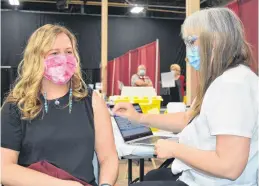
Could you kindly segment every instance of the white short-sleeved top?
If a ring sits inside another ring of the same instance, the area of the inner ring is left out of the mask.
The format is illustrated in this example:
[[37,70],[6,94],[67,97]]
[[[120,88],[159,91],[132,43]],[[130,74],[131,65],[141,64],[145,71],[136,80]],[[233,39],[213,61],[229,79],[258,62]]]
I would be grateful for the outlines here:
[[[213,81],[205,94],[200,114],[182,131],[179,137],[179,142],[203,150],[216,150],[216,135],[233,135],[251,138],[249,158],[245,169],[240,177],[234,181],[215,177],[207,175],[186,165],[181,161],[177,159],[174,161],[171,168],[174,175],[183,171],[183,173],[179,179],[190,186],[257,186],[258,154],[258,127],[259,113],[258,108],[259,102],[258,98],[259,94],[258,90],[259,86],[258,76],[251,71],[248,67],[240,65],[227,71]],[[236,154],[239,156],[243,154]]]

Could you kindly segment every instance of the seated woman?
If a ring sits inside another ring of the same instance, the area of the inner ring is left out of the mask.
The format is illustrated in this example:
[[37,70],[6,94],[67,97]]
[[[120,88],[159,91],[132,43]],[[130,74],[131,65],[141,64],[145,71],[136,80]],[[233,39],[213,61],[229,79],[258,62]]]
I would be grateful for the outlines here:
[[134,186],[248,186],[257,186],[258,156],[258,120],[259,116],[258,107],[258,76],[249,68],[249,64],[253,62],[251,51],[248,44],[245,40],[242,24],[236,15],[228,9],[224,8],[212,8],[196,12],[187,18],[182,27],[182,35],[187,47],[187,55],[190,65],[199,72],[199,79],[196,99],[188,112],[177,113],[164,115],[142,115],[136,112],[130,103],[120,103],[115,106],[114,110],[115,114],[146,125],[165,130],[176,132],[181,132],[179,135],[179,142],[167,140],[159,140],[154,148],[158,158],[175,158],[170,171],[170,169],[163,169],[155,170],[147,174],[144,182],[138,183]]
[[[99,184],[114,185],[117,178],[118,168],[118,159],[115,146],[110,118],[105,102],[88,88],[82,79],[79,56],[77,50],[77,45],[75,36],[68,30],[62,26],[52,25],[49,24],[41,27],[33,33],[24,52],[24,57],[19,67],[19,76],[15,85],[6,99],[1,110],[2,135],[1,146],[1,150],[2,160],[1,164],[2,176],[2,184],[9,186],[76,186],[83,185],[78,182],[58,179],[36,171],[27,167],[38,162],[46,161],[65,171],[74,177],[92,185],[97,186],[92,163],[95,150],[100,164],[100,169]],[[98,117],[101,112],[102,117]]]

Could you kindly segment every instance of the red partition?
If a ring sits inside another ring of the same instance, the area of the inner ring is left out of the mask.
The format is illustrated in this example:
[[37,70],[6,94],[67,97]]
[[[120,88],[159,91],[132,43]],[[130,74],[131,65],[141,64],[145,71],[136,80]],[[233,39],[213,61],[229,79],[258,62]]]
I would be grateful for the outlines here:
[[137,63],[137,66],[141,64],[145,65],[146,66],[147,74],[151,80],[153,84],[154,88],[158,89],[157,88],[157,77],[160,71],[161,70],[157,71],[159,68],[158,69],[157,59],[157,55],[158,55],[156,51],[157,46],[157,42],[153,42],[153,43],[148,44],[142,47],[138,48],[138,61],[136,62],[132,61],[132,63]]
[[160,95],[161,79],[160,64],[160,52],[159,43],[157,43],[157,70],[156,75],[157,73],[157,80],[156,82],[157,88],[156,87],[157,95]]
[[120,95],[120,92],[119,85],[118,81],[121,81],[122,75],[121,70],[122,72],[121,65],[120,61],[121,61],[120,57],[115,59],[114,60],[114,79],[113,84],[114,82],[113,91],[113,95]]
[[255,61],[251,66],[254,71],[258,73],[258,0],[242,0],[244,1],[240,1],[240,17],[244,25],[246,37],[248,41],[252,46],[253,53],[254,55]]
[[253,53],[255,60],[251,67],[252,68],[254,72],[258,73],[258,0],[244,0],[242,1],[234,1],[231,3],[227,5],[227,7],[234,11],[240,18],[243,23],[245,31],[246,38],[248,41],[252,46]]
[[129,52],[123,55],[124,56],[119,57],[120,61],[120,67],[119,71],[120,73],[120,77],[119,81],[121,81],[124,85],[125,86],[130,86],[130,78],[128,74],[130,73],[129,68],[129,57],[130,53]]
[[156,41],[133,50],[132,50],[108,63],[108,94],[109,96],[114,95],[120,95],[120,90],[119,81],[123,83],[125,87],[126,86],[131,86],[131,76],[136,73],[137,73],[137,70],[138,66],[142,64],[146,66],[147,70],[147,74],[150,78],[153,83],[154,89],[155,87],[157,92],[159,95],[160,67],[159,54],[158,41]]
[[231,3],[230,3],[226,6],[233,11],[239,16],[240,16],[239,11],[239,6],[237,2],[236,1]]
[[139,50],[137,49],[133,50],[131,50],[130,53],[131,58],[130,61],[131,66],[130,67],[130,77],[134,74],[138,73],[137,72],[137,70],[139,63],[138,64],[139,58],[138,60],[139,56]]
[[107,83],[108,87],[107,85],[107,95],[110,96],[112,95],[113,83],[113,77],[114,69],[113,71],[114,60],[110,61],[109,61],[107,65],[107,77],[108,75],[107,80],[108,81]]

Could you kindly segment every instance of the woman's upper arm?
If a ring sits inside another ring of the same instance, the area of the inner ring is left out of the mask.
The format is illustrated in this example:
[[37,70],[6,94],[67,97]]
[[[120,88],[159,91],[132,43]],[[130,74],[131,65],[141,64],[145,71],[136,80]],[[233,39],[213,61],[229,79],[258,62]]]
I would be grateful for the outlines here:
[[104,160],[106,155],[107,156],[115,156],[117,155],[116,150],[113,133],[111,121],[109,112],[108,111],[107,107],[103,99],[99,97],[96,93],[93,93],[93,99],[92,103],[94,115],[94,121],[96,138],[95,147],[97,152],[98,158],[100,162]]
[[218,156],[222,161],[222,164],[224,168],[225,172],[225,176],[230,178],[233,180],[237,179],[242,173],[244,169],[246,166],[248,160],[250,148],[250,139],[246,137],[235,136],[231,135],[218,135],[216,138],[216,152]]
[[14,150],[9,149],[1,147],[1,161],[2,169],[7,165],[13,164],[17,164],[19,155],[19,152]]
[[17,164],[20,148],[21,150],[22,134],[22,130],[20,116],[18,112],[18,110],[16,106],[10,103],[5,103],[2,108],[1,111],[1,154],[2,170],[4,171],[6,167],[6,165]]
[[213,99],[210,99],[210,106],[208,103],[205,108],[206,108],[206,117],[208,122],[210,133],[211,135],[216,136],[216,152],[219,157],[223,160],[226,170],[229,170],[230,177],[235,179],[242,173],[247,163],[249,155],[250,147],[250,140],[253,136],[255,128],[256,122],[256,113],[254,109],[254,101],[250,94],[250,90],[248,86],[242,83],[228,82],[222,82],[217,88],[213,94]]
[[22,130],[20,115],[17,107],[16,106],[16,105],[9,103],[5,103],[2,108],[1,111],[1,147],[4,148],[13,150],[19,152],[21,148],[22,138],[23,135]]
[[208,97],[206,104],[205,110],[209,128],[211,135],[233,135],[243,137],[252,138],[255,130],[257,115],[255,99],[251,96],[250,87],[243,83],[221,82],[221,84],[217,86],[217,91],[215,87],[213,93],[211,90],[211,97]]

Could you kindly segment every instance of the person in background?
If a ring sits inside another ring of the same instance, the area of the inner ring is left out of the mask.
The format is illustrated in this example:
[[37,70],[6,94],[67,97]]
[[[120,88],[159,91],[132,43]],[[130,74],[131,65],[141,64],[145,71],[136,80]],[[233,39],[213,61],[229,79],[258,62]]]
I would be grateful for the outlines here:
[[183,100],[184,95],[183,84],[184,82],[181,81],[181,69],[179,65],[177,64],[173,64],[170,66],[170,70],[174,73],[175,83],[175,87],[171,87],[170,90],[170,102],[182,102]]
[[139,114],[130,103],[120,103],[115,106],[113,112],[118,116],[125,117],[132,121],[164,130],[180,133],[178,141],[168,140],[159,140],[155,146],[155,153],[158,158],[175,158],[170,169],[166,168],[151,171],[146,176],[143,182],[135,184],[134,186],[253,186],[257,186],[258,166],[258,148],[259,102],[258,77],[249,67],[253,62],[251,49],[245,38],[243,26],[240,20],[235,13],[226,8],[211,8],[198,11],[186,18],[182,27],[182,36],[187,48],[187,53],[188,61],[192,68],[198,71],[199,79],[197,86],[197,94],[189,111],[162,115],[156,114]]
[[137,74],[134,74],[131,79],[131,84],[132,86],[145,87],[149,87],[153,86],[152,82],[148,76],[146,76],[146,67],[144,65],[140,65],[138,68],[138,70]]
[[[8,186],[82,186],[80,182],[64,180],[41,173],[29,168],[33,164],[44,161],[56,166],[76,178],[92,185],[97,186],[94,174],[93,162],[94,152],[96,151],[100,166],[99,185],[112,186],[115,184],[118,172],[118,159],[114,141],[112,127],[110,117],[105,102],[85,84],[82,78],[76,39],[74,35],[64,27],[56,25],[47,24],[36,30],[31,36],[25,49],[23,59],[18,68],[19,74],[16,84],[7,97],[1,109],[1,127],[2,131],[1,142],[1,184]],[[102,117],[98,116],[102,113]]]
[[181,67],[177,64],[173,64],[170,66],[170,70],[174,72],[175,76],[175,80],[179,80],[180,82],[180,88],[182,97],[184,97],[185,93],[185,78],[182,74],[181,76]]

